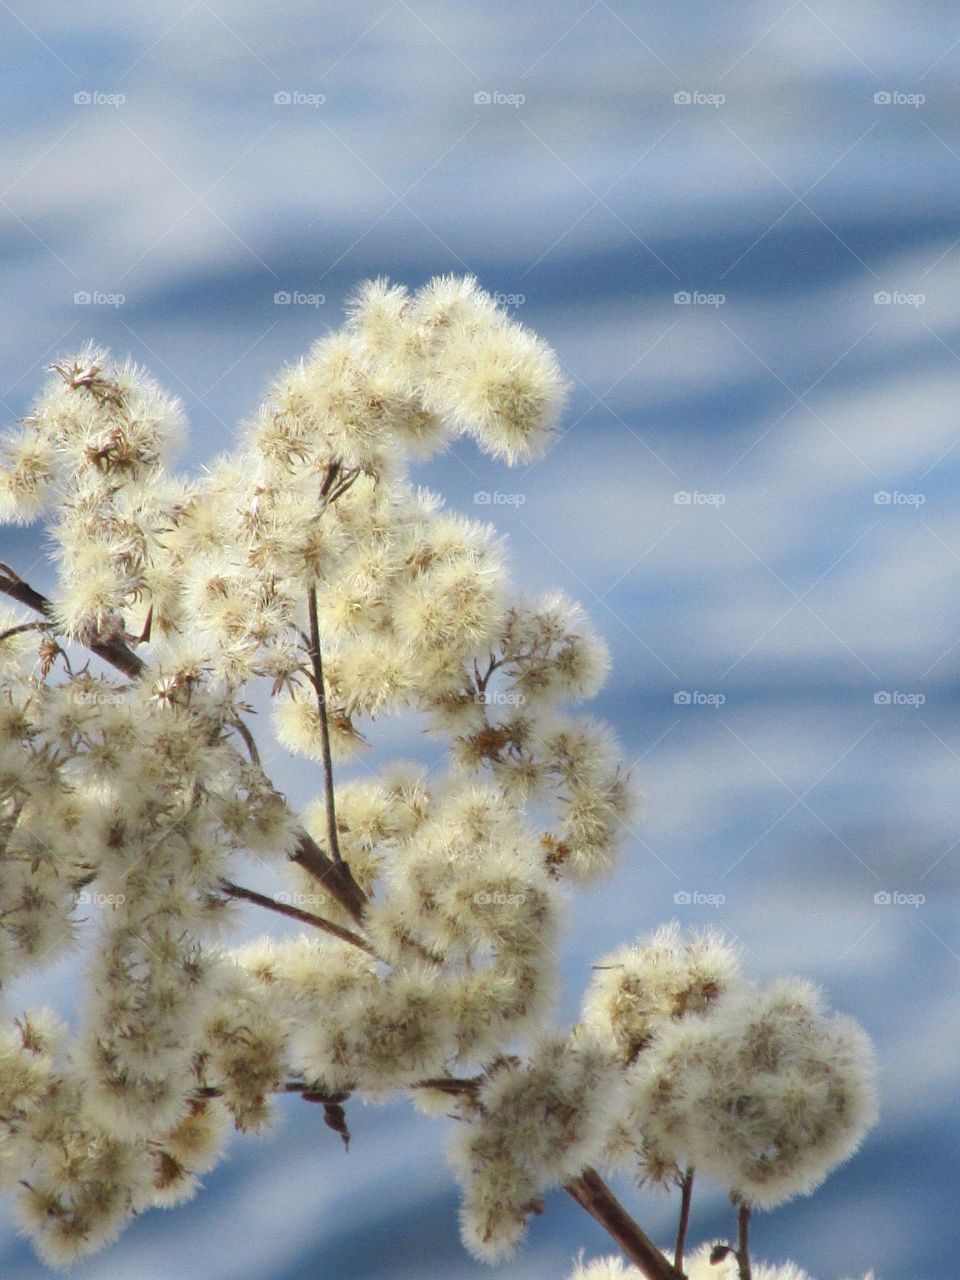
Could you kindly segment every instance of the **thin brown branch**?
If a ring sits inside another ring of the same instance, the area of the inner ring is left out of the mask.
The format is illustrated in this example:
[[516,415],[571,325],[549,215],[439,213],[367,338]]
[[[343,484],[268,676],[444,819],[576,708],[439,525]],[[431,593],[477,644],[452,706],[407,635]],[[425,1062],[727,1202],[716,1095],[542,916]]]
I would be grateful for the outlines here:
[[292,856],[292,860],[305,869],[319,884],[323,885],[344,909],[358,922],[362,921],[367,901],[366,896],[355,880],[347,863],[343,861],[336,863],[327,855],[306,831],[299,833],[297,853]]
[[[454,1094],[474,1094],[480,1085],[480,1079],[459,1079],[451,1077],[421,1081],[409,1087],[423,1089],[435,1089]],[[308,1101],[330,1102],[337,1103],[343,1102],[350,1095],[343,1093],[322,1093],[303,1081],[287,1081],[276,1091],[291,1093],[305,1093]],[[194,1091],[197,1097],[216,1097],[222,1095],[222,1090],[216,1086],[205,1086]]]
[[351,472],[338,484],[336,488],[329,492],[327,496],[327,505],[331,505],[350,489],[361,473],[361,470],[358,468]]
[[329,465],[320,489],[320,497],[325,507],[330,506],[342,496],[353,484],[361,473],[361,468],[357,467],[344,473],[341,462],[335,461]]
[[[51,622],[55,622],[52,601],[28,585],[9,565],[0,561],[0,592],[42,614]],[[102,642],[94,640],[88,647],[100,658],[129,677],[138,678],[148,670],[147,666],[122,639]]]
[[11,627],[0,633],[0,643],[18,634],[33,630],[42,630],[50,628],[52,625],[50,622],[37,620],[23,623]]
[[685,1280],[683,1273],[673,1266],[629,1214],[594,1168],[587,1168],[579,1176],[566,1184],[565,1189],[611,1236],[624,1252],[649,1280]]
[[478,664],[474,660],[474,669],[476,686],[478,691],[482,694],[486,692],[487,685],[493,673],[502,665],[501,661],[496,659],[494,654],[490,653],[488,668],[482,677],[480,674]]
[[736,1252],[738,1263],[740,1280],[752,1280],[752,1272],[749,1248],[749,1230],[751,1211],[749,1204],[740,1204],[738,1208],[737,1223],[737,1247]]
[[289,904],[226,880],[221,880],[219,888],[226,896],[258,905],[282,915],[324,931],[362,950],[376,958],[376,954],[370,944],[358,934],[322,917]]
[[252,733],[243,720],[238,716],[227,721],[238,733],[244,742],[252,763],[260,767],[261,761],[258,749]]
[[433,1090],[450,1094],[456,1096],[475,1096],[480,1086],[481,1078],[467,1079],[462,1079],[451,1077],[445,1077],[422,1080],[409,1087],[418,1089]]
[[684,1252],[691,1208],[694,1167],[688,1167],[683,1175],[680,1183],[681,1191],[681,1205],[676,1240],[674,1259],[674,1265],[677,1271],[683,1271]]
[[310,632],[309,656],[313,667],[315,689],[321,724],[321,748],[324,777],[324,793],[328,846],[334,862],[342,863],[336,820],[332,760],[329,731],[329,717],[320,646],[316,588],[312,584],[308,591],[308,605]]
[[[218,1086],[202,1086],[194,1090],[192,1096],[198,1098],[214,1098],[223,1096],[223,1090]],[[302,1093],[309,1090],[308,1085],[301,1081],[289,1081],[278,1087],[274,1092],[291,1093]]]
[[49,600],[24,582],[12,567],[4,562],[0,562],[0,591],[37,612],[46,614],[50,606]]
[[327,468],[326,474],[320,488],[320,498],[322,500],[327,498],[334,483],[341,470],[341,465],[339,461],[333,461]]

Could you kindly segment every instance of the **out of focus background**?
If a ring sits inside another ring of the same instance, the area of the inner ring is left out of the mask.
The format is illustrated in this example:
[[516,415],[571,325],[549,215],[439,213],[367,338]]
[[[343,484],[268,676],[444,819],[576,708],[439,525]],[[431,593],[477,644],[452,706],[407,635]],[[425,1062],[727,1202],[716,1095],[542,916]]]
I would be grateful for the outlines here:
[[[878,1280],[945,1280],[959,1251],[960,1037],[960,516],[954,494],[960,472],[960,10],[936,0],[698,2],[333,0],[140,0],[137,5],[0,0],[5,75],[0,83],[0,406],[8,422],[27,411],[51,361],[92,339],[141,362],[185,400],[194,430],[183,465],[194,468],[224,449],[276,370],[341,320],[341,304],[358,280],[383,273],[414,286],[440,272],[470,272],[555,347],[574,388],[569,412],[545,461],[510,472],[464,444],[421,471],[455,508],[495,522],[509,537],[517,581],[532,590],[559,584],[586,606],[613,649],[613,677],[594,709],[615,723],[645,796],[619,875],[570,907],[562,1017],[575,1018],[591,961],[669,918],[727,929],[759,978],[791,971],[814,979],[876,1038],[884,1117],[859,1154],[816,1194],[756,1221],[757,1257],[795,1260],[819,1280],[877,1272]],[[290,1101],[269,1141],[241,1139],[192,1205],[143,1217],[106,1253],[75,1268],[81,1280],[443,1280],[564,1278],[577,1251],[610,1252],[599,1229],[557,1192],[516,1261],[493,1270],[468,1258],[458,1241],[456,1192],[443,1155],[445,1125],[398,1106],[349,1109],[354,1138],[347,1156],[314,1109]],[[40,586],[50,577],[38,531],[0,529],[0,555]],[[49,1275],[1,1217],[0,1273],[23,1280]],[[667,1243],[675,1209],[622,1183],[618,1189],[650,1232]],[[725,1236],[731,1216],[720,1194],[700,1194],[693,1240]],[[70,1001],[69,966],[8,998]],[[382,749],[433,760],[428,747],[386,724]],[[318,791],[317,779],[293,763],[279,782],[301,801]]]

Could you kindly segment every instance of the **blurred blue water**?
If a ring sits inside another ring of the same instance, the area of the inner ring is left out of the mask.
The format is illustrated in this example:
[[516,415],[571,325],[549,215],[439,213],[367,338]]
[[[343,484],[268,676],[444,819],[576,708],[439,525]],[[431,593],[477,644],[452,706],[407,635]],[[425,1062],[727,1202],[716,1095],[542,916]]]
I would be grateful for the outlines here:
[[[960,436],[960,131],[957,126],[960,17],[948,4],[622,4],[358,4],[184,5],[37,4],[0,11],[11,75],[3,82],[0,401],[11,419],[27,410],[47,363],[90,338],[135,357],[185,399],[195,429],[183,462],[193,466],[224,448],[274,372],[332,325],[357,280],[382,273],[415,286],[437,272],[472,270],[556,347],[574,387],[566,427],[539,466],[508,473],[465,445],[423,468],[422,480],[509,533],[516,578],[529,589],[561,584],[586,605],[611,644],[615,669],[595,711],[614,722],[642,782],[645,805],[617,879],[571,907],[563,1016],[572,1017],[597,954],[669,918],[721,924],[740,940],[757,975],[796,971],[814,978],[877,1039],[885,1117],[860,1154],[817,1193],[757,1222],[759,1255],[794,1258],[820,1280],[877,1272],[878,1280],[941,1280],[960,1242],[957,1220],[958,993],[957,828],[960,521],[955,502]],[[565,1275],[578,1248],[606,1249],[590,1222],[555,1194],[517,1262],[490,1271],[462,1253],[440,1125],[396,1108],[357,1111],[349,1157],[316,1118],[286,1103],[276,1138],[240,1146],[193,1205],[140,1220],[113,1250],[76,1269],[85,1277],[380,1278]],[[1,530],[0,553],[43,585],[36,531]],[[0,1246],[2,1272],[32,1280],[47,1272],[13,1236]],[[695,1221],[698,1239],[726,1233],[730,1215],[714,1195]],[[641,1196],[637,1212],[666,1240],[671,1217],[664,1203]],[[324,93],[323,106],[274,105],[276,92]],[[921,908],[875,904],[875,893],[923,893]],[[277,291],[324,294],[319,306],[275,305]],[[122,306],[74,303],[75,293],[124,293]],[[674,902],[682,891],[724,896],[715,909]],[[126,95],[120,107],[74,102],[76,92]],[[525,96],[522,105],[474,103],[479,90]],[[725,96],[719,106],[673,101],[678,91]],[[306,800],[316,784],[298,767],[288,789]],[[675,302],[679,292],[725,295],[721,305]],[[720,706],[677,702],[679,693],[722,694]],[[924,103],[875,101],[874,94],[925,95]],[[677,493],[719,495],[724,501],[678,503]],[[876,493],[919,495],[920,500],[876,502]],[[512,496],[482,507],[477,492]]]

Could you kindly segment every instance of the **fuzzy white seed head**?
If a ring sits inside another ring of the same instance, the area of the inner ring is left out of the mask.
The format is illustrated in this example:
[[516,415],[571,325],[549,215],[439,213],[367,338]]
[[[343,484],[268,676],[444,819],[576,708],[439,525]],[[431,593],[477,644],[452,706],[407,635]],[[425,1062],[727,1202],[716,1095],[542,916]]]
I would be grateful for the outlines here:
[[[316,700],[304,688],[295,696],[282,695],[274,700],[273,717],[275,731],[281,744],[293,753],[317,761],[323,760],[323,739],[322,720]],[[364,747],[364,738],[355,728],[346,712],[338,708],[330,708],[328,726],[332,756],[336,760],[350,760]]]
[[623,1079],[612,1057],[598,1044],[584,1037],[575,1042],[549,1038],[536,1047],[526,1068],[507,1065],[489,1078],[479,1094],[480,1114],[460,1127],[451,1154],[465,1197],[460,1223],[465,1246],[484,1261],[495,1261],[511,1254],[521,1239],[530,1213],[536,1211],[546,1190],[575,1176],[600,1153],[620,1100]]
[[827,1015],[817,990],[798,980],[782,980],[765,989],[746,987],[718,1000],[711,1010],[660,1025],[654,1040],[630,1070],[633,1126],[638,1146],[659,1165],[691,1165],[726,1188],[739,1200],[765,1209],[814,1190],[834,1167],[852,1155],[877,1117],[870,1042],[856,1023],[840,1014]]
[[642,1280],[643,1273],[620,1258],[606,1257],[585,1262],[581,1256],[567,1280]]
[[611,1039],[622,1062],[631,1063],[651,1042],[662,1025],[692,1014],[706,1012],[721,996],[735,990],[740,980],[740,959],[734,947],[716,930],[692,931],[684,935],[676,921],[632,946],[622,947],[596,964],[584,1006],[584,1023]]

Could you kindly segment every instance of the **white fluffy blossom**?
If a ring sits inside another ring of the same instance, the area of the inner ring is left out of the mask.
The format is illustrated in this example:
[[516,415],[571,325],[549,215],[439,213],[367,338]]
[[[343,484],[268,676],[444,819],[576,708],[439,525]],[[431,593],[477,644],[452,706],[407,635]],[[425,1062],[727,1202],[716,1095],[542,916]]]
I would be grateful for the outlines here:
[[[740,1270],[732,1249],[711,1261],[715,1246],[707,1244],[686,1256],[684,1262],[684,1272],[688,1280],[738,1280]],[[643,1272],[620,1258],[606,1257],[584,1262],[581,1256],[567,1280],[642,1280]],[[752,1264],[751,1270],[754,1280],[812,1280],[807,1272],[790,1262],[775,1265],[760,1262]],[[673,1252],[665,1250],[665,1256],[672,1262]],[[872,1272],[862,1280],[875,1280]]]
[[643,1273],[622,1259],[614,1257],[605,1257],[584,1262],[581,1256],[568,1280],[642,1280]]
[[[732,1251],[712,1261],[713,1248],[708,1244],[685,1256],[683,1269],[687,1280],[738,1280],[739,1269]],[[645,1273],[620,1258],[604,1257],[586,1263],[580,1258],[568,1280],[642,1280]],[[779,1274],[775,1275],[762,1266],[753,1270],[754,1276],[767,1280],[780,1280]],[[784,1275],[782,1280],[810,1280],[798,1271],[795,1277]],[[669,1250],[664,1250],[665,1257],[672,1263],[674,1254]]]
[[748,986],[717,1001],[712,1009],[661,1025],[652,1044],[629,1071],[633,1106],[627,1126],[635,1132],[638,1145],[656,1162],[689,1166],[721,1183],[739,1201],[767,1209],[816,1188],[832,1168],[852,1155],[877,1116],[869,1040],[858,1025],[843,1015],[826,1013],[820,994],[808,983],[785,978],[764,989]]
[[740,979],[738,954],[719,932],[709,929],[684,936],[676,921],[634,945],[621,948],[595,964],[593,978],[584,1003],[584,1023],[611,1038],[623,1063],[631,1063],[648,1045],[662,1026],[690,1014],[707,1012],[719,997],[736,989]]
[[548,1039],[534,1049],[526,1066],[506,1063],[486,1081],[477,1098],[478,1113],[460,1126],[452,1148],[452,1158],[464,1191],[461,1230],[465,1245],[476,1256],[491,1263],[511,1254],[524,1233],[529,1214],[540,1210],[543,1192],[578,1175],[601,1151],[620,1100],[623,1078],[610,1054],[597,1043],[582,1037],[572,1040]]

